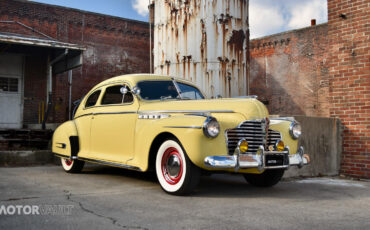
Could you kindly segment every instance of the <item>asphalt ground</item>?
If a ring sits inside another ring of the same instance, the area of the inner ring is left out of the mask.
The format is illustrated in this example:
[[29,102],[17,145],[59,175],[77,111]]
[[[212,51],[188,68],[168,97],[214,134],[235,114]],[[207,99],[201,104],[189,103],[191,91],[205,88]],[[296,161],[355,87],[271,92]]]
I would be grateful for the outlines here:
[[[317,229],[370,229],[370,182],[335,178],[313,178],[284,180],[272,188],[257,188],[247,184],[241,175],[219,174],[202,177],[200,185],[192,195],[183,197],[169,195],[162,191],[153,174],[147,174],[109,167],[89,165],[81,174],[67,174],[58,166],[25,167],[13,168],[0,168],[0,229],[161,229]],[[34,213],[29,213],[29,207],[37,208]]]

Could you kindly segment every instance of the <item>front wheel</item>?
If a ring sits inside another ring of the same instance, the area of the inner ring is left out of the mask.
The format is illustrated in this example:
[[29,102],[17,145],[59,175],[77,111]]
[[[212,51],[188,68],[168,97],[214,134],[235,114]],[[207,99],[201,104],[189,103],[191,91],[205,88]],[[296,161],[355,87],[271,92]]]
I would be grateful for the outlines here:
[[162,143],[158,150],[155,164],[156,168],[156,172],[158,180],[161,186],[164,191],[170,194],[177,195],[184,195],[189,193],[196,187],[199,182],[200,176],[200,169],[192,163],[186,154],[185,150],[181,147],[178,141],[173,139],[168,139]]
[[61,158],[61,163],[64,170],[69,173],[79,173],[83,169],[85,162],[83,161],[67,159],[68,158]]
[[249,184],[259,187],[270,187],[276,185],[281,179],[283,175],[285,170],[283,169],[274,169],[270,170],[267,170],[265,171],[261,174],[243,174],[244,177]]

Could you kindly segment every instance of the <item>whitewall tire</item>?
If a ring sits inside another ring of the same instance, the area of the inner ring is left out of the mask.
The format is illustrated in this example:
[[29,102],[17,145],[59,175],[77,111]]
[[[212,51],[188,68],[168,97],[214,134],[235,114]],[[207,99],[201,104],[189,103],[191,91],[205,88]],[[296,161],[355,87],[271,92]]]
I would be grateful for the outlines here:
[[186,194],[190,192],[195,188],[199,181],[200,175],[200,169],[193,164],[187,156],[185,152],[177,140],[172,139],[168,139],[162,143],[158,150],[155,163],[156,168],[156,172],[158,180],[163,190],[168,193],[176,195],[182,195]]
[[69,173],[76,173],[81,172],[81,171],[83,168],[85,162],[83,161],[73,160],[65,158],[61,158],[61,163],[64,170]]

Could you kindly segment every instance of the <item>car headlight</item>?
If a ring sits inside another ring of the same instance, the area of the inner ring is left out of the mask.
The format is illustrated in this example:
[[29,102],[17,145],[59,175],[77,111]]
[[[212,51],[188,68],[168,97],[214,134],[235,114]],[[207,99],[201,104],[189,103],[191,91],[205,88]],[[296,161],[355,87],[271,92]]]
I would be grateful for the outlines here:
[[302,132],[301,129],[301,125],[297,122],[292,122],[290,126],[290,131],[289,129],[290,134],[293,139],[297,139],[301,136]]
[[203,131],[204,135],[210,138],[214,138],[217,137],[220,131],[220,127],[218,121],[213,117],[207,117],[203,125]]

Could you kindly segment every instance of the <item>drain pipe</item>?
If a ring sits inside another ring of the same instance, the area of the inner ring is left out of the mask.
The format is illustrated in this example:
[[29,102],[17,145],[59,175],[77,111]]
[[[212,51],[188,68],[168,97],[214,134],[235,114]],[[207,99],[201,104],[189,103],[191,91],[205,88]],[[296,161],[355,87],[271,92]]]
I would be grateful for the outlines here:
[[45,130],[46,128],[46,122],[52,107],[52,67],[55,63],[59,61],[63,58],[68,55],[68,49],[65,49],[65,52],[57,57],[53,60],[52,61],[48,61],[47,74],[48,75],[47,78],[47,109],[44,118],[42,122],[42,129]]
[[72,78],[73,80],[72,70],[69,70],[68,72],[68,76],[69,92],[69,99],[68,104],[69,108],[68,106],[69,120],[73,119],[71,118],[72,102]]

